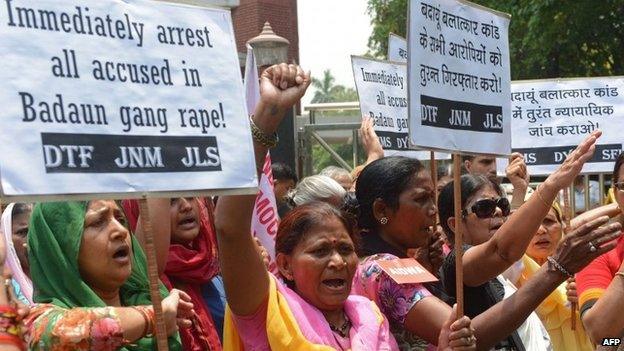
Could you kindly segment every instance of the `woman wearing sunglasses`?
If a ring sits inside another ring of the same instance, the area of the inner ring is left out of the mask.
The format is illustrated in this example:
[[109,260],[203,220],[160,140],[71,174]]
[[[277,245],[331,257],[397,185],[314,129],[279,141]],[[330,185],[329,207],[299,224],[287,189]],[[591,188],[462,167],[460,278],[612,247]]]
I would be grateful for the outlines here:
[[[496,238],[497,231],[501,228],[510,212],[510,204],[499,186],[491,179],[481,175],[465,175],[461,177],[462,199],[461,223],[467,259],[471,251],[488,245],[490,238]],[[468,285],[474,277],[466,278],[468,272],[464,271],[465,281],[464,293],[465,299],[465,313],[469,316],[475,316],[485,311],[498,302],[503,300],[504,296],[515,292],[506,279],[497,274],[484,282],[476,285]],[[547,333],[536,314],[531,312],[527,319],[519,328],[497,344],[496,348],[527,350],[547,350],[550,344]],[[441,224],[454,247],[454,231],[457,220],[450,216],[454,213],[453,198],[453,185],[452,181],[443,188],[439,198]],[[455,298],[455,250],[445,259],[442,269],[442,279],[446,292]],[[501,262],[497,264],[504,270],[510,265]],[[508,234],[504,239],[513,240],[513,236]],[[495,254],[495,258],[503,258]]]
[[[624,314],[621,309],[624,304],[624,237],[620,237],[615,248],[594,261],[577,275],[576,279],[579,296],[579,304],[582,321],[591,340],[597,345],[601,345],[604,338],[622,338],[624,327]],[[613,173],[613,190],[615,198],[622,214],[624,214],[624,153],[621,153],[616,161]]]
[[[426,248],[431,232],[428,228],[435,224],[437,209],[434,203],[435,190],[429,172],[418,160],[402,157],[387,157],[372,162],[364,168],[357,180],[356,193],[359,204],[358,226],[362,229],[363,252],[367,257],[362,260],[354,277],[353,292],[365,296],[376,302],[381,311],[388,317],[391,328],[401,349],[420,350],[424,347],[418,343],[417,337],[434,344],[445,320],[451,313],[450,307],[419,284],[397,284],[379,268],[376,261],[408,257],[407,250],[417,248]],[[504,302],[492,303],[487,310],[475,317],[472,322],[475,332],[477,350],[488,350],[514,331],[540,303],[546,297],[568,277],[557,271],[548,271],[546,267],[536,273],[535,277]],[[567,245],[558,249],[556,258],[570,271],[576,271],[596,257],[586,254],[586,238],[595,235],[597,225],[593,223],[570,234]],[[595,137],[582,145],[577,153],[585,154],[594,142]]]
[[[588,229],[582,226],[573,232],[581,237],[585,246],[565,247],[571,245],[581,245],[576,239],[566,238],[563,245],[559,245],[555,254],[548,258],[548,264],[543,267],[515,295],[513,285],[499,275],[522,257],[559,191],[570,184],[581,170],[583,165],[594,153],[596,139],[602,134],[597,131],[584,140],[568,157],[556,172],[551,174],[544,183],[539,186],[534,195],[507,220],[511,208],[497,185],[485,177],[466,175],[462,177],[461,218],[454,218],[453,183],[448,184],[442,191],[439,198],[441,224],[450,239],[454,238],[455,227],[461,227],[464,239],[464,254],[463,258],[465,313],[477,322],[477,316],[506,298],[505,306],[521,300],[520,295],[533,299],[536,295],[526,286],[535,284],[541,288],[547,288],[550,293],[565,279],[554,279],[549,274],[558,273],[562,275],[557,278],[566,278],[612,247],[608,242],[619,235],[614,227],[596,228],[607,221],[602,219],[591,222],[594,227],[589,235],[577,233]],[[515,314],[514,323],[499,324],[500,330],[506,329],[508,337],[498,343],[497,348],[525,349],[530,350],[535,349],[544,350],[550,348],[547,335],[536,316],[530,318],[526,310],[527,304],[523,303],[501,313]],[[447,294],[455,297],[455,249],[446,258],[442,268],[442,280]],[[575,250],[583,262],[575,261],[560,254],[570,249]],[[547,295],[541,297],[529,311],[533,310]],[[593,242],[595,250],[590,251],[589,242]],[[517,308],[525,311],[520,314]]]

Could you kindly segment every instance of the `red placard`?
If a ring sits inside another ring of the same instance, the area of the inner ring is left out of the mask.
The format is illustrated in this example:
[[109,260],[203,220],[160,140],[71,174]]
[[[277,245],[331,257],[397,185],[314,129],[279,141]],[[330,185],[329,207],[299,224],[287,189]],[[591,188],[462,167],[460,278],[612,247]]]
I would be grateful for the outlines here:
[[390,276],[393,280],[399,284],[411,284],[438,281],[436,277],[427,270],[413,258],[402,258],[404,259],[380,260],[376,262],[383,271]]

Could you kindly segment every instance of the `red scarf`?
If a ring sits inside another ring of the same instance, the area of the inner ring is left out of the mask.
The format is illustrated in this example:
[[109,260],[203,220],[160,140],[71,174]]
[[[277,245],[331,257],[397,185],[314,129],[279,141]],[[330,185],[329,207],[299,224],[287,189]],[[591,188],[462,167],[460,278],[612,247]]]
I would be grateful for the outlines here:
[[[192,327],[185,329],[180,329],[180,334],[184,350],[192,351],[221,350],[221,344],[213,320],[201,294],[201,286],[208,283],[219,273],[218,250],[212,216],[212,208],[207,209],[203,201],[196,199],[199,209],[200,232],[189,247],[177,244],[170,244],[169,252],[164,274],[160,278],[170,291],[174,287],[187,293],[191,298],[196,314]],[[138,216],[138,202],[134,200],[124,200],[123,205],[132,229],[136,228]]]

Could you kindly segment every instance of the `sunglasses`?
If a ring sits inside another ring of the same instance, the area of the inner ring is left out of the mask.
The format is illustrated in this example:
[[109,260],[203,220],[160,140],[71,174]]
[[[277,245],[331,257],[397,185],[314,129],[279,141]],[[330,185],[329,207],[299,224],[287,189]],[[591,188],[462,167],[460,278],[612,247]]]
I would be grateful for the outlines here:
[[496,199],[484,199],[476,201],[470,208],[462,210],[462,215],[465,219],[469,214],[474,213],[477,217],[482,219],[486,218],[490,218],[494,216],[497,207],[501,209],[502,215],[506,217],[510,214],[510,204],[508,198],[503,197]]
[[617,182],[613,184],[613,187],[620,191],[624,191],[624,182]]

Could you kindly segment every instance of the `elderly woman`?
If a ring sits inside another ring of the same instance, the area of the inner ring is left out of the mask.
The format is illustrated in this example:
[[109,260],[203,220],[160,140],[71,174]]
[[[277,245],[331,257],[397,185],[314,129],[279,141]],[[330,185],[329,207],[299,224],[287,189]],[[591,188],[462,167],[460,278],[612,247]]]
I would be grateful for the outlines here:
[[30,217],[32,210],[32,204],[10,203],[2,214],[0,229],[4,234],[7,252],[6,263],[12,274],[12,282],[13,288],[18,299],[24,304],[28,305],[32,304],[33,286],[29,276],[29,268],[27,248],[27,237]]
[[[44,203],[36,205],[32,213],[28,239],[31,278],[35,287],[34,299],[36,303],[26,321],[26,325],[29,330],[28,344],[31,349],[70,350],[154,350],[156,342],[153,337],[155,321],[150,299],[145,257],[141,248],[126,228],[123,214],[114,201],[94,200],[89,202]],[[181,349],[177,329],[190,326],[193,306],[185,293],[174,290],[161,302],[171,349],[176,350]],[[165,297],[167,292],[163,285],[160,293]]]
[[347,191],[335,180],[325,175],[313,175],[302,179],[293,190],[290,191],[287,195],[287,199],[293,207],[298,206],[315,201],[320,201],[327,202],[336,206],[340,206]]
[[[257,350],[305,350],[309,349],[328,350],[396,350],[397,346],[388,329],[387,321],[371,301],[351,294],[351,281],[358,261],[353,243],[351,225],[335,208],[326,203],[311,203],[297,207],[280,222],[276,240],[276,260],[282,280],[268,273],[258,254],[249,227],[255,196],[226,196],[219,199],[216,211],[216,224],[220,247],[220,258],[230,312],[226,316],[224,348],[230,350],[252,349]],[[302,96],[310,82],[310,77],[297,66],[281,64],[270,68],[263,73],[261,80],[261,101],[253,118],[254,124],[266,135],[271,135],[276,129],[285,111]],[[451,324],[450,320],[441,336],[441,347],[445,348],[470,331],[467,318]],[[267,148],[260,140],[254,140],[257,166],[262,164]],[[280,111],[278,117],[265,112],[272,110]]]
[[320,171],[319,175],[327,176],[336,181],[339,185],[343,187],[345,191],[349,191],[352,187],[354,182],[349,171],[343,168],[335,166],[329,166]]

